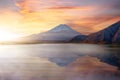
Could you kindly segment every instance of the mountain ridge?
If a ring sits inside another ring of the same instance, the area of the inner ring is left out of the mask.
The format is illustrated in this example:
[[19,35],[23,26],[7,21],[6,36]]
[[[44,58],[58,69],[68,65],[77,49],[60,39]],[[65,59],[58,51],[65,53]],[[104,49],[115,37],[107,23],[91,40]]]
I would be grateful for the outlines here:
[[[120,43],[120,21],[117,22],[111,25],[106,28],[94,33],[88,35],[83,39],[82,43],[92,43],[97,44],[98,43],[107,44],[116,43]],[[73,38],[72,41],[75,42],[81,42],[81,37],[77,37],[77,36]]]
[[26,37],[25,39],[28,40],[35,42],[35,41],[38,42],[69,42],[69,40],[70,40],[76,36],[78,35],[82,35],[82,34],[76,31],[70,27],[65,24],[61,24],[53,28],[52,29],[45,32],[31,35]]
[[42,33],[35,34],[21,38],[18,42],[17,40],[16,43],[43,43],[41,42],[46,43],[52,42],[53,43],[60,42],[67,43],[65,42],[70,43],[88,43],[99,44],[97,43],[104,44],[119,43],[120,43],[120,21],[117,22],[111,25],[104,29],[94,33],[87,35],[82,34],[76,31],[67,25],[65,24],[61,24],[53,28],[52,29]]
[[61,24],[57,26],[48,31],[49,32],[54,32],[67,31],[72,31],[73,32],[74,31],[76,33],[80,33],[76,31],[67,25],[65,24]]
[[113,39],[114,39],[117,32],[120,31],[120,21],[119,21],[115,23],[106,28],[95,33],[93,33],[89,35],[88,36],[84,41],[85,42],[87,42],[90,43],[88,42],[93,43],[113,43]]

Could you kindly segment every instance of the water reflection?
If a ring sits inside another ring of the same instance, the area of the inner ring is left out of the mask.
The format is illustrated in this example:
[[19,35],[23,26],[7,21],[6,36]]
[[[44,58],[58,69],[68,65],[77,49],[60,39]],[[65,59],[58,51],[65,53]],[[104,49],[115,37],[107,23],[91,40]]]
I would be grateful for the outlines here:
[[103,46],[94,45],[86,44],[37,44],[35,45],[4,45],[0,46],[0,57],[18,57],[31,56],[44,57],[48,57],[46,58],[51,57],[51,58],[56,57],[72,57],[77,55],[78,54],[86,54],[84,55],[91,54],[97,54],[101,53],[99,54],[107,53],[107,51],[105,47]]
[[1,45],[0,48],[0,80],[102,80],[119,80],[120,78],[120,74],[119,70],[120,64],[120,60],[119,47],[115,47],[107,45],[99,45],[81,44],[38,44],[34,45]]

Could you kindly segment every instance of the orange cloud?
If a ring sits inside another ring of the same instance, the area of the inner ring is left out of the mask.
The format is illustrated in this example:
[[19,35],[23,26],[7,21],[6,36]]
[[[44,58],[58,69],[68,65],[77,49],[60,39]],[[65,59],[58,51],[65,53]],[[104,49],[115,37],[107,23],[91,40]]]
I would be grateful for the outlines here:
[[[68,5],[66,5],[70,3],[71,5],[71,2],[67,2],[56,0],[23,0],[16,0],[17,2],[17,6],[21,9],[20,12],[23,16],[23,17],[20,22],[25,29],[23,30],[28,30],[25,32],[32,33],[37,33],[45,31],[50,29],[56,26],[56,25],[63,24],[67,24],[69,25],[78,31],[82,33],[87,34],[94,32],[95,32],[104,28],[110,24],[114,23],[114,19],[118,20],[120,19],[115,19],[119,17],[118,16],[104,15],[100,15],[96,12],[100,12],[97,10],[100,9],[102,10],[103,7],[99,8],[96,6],[82,6]],[[107,23],[110,19],[112,21],[109,24]]]
[[20,6],[21,12],[21,13],[25,13],[30,12],[39,11],[43,9],[49,8],[50,7],[54,5],[52,4],[56,5],[60,3],[56,1],[58,0],[46,0],[48,1],[42,0],[15,0],[16,2],[16,4],[19,8]]
[[86,17],[80,17],[82,16],[78,17],[74,17],[69,21],[68,19],[69,23],[68,24],[72,26],[72,27],[80,32],[87,34],[89,34],[100,30],[105,28],[114,23],[120,20],[120,17],[108,16],[103,16],[105,15],[101,16],[96,16],[88,17],[90,16]]
[[82,6],[84,7],[80,6],[82,7],[78,6],[57,6],[49,8],[50,9],[63,10],[71,10],[69,9],[74,10],[82,10],[80,11],[85,10],[91,10],[95,8],[90,6],[91,7],[86,6],[88,7]]
[[[78,17],[78,13],[76,17],[76,14],[79,10],[80,12],[83,11],[89,11],[95,9],[92,7],[87,7],[71,6],[57,6],[61,4],[60,1],[49,1],[46,3],[45,4],[47,4],[47,6],[42,4],[44,4],[44,2],[46,1],[41,2],[42,0],[41,1],[31,0],[24,0],[22,1],[17,3],[17,4],[21,9],[21,11],[20,11],[24,16],[23,20],[22,18],[21,20],[21,24],[25,23],[24,24],[23,26],[25,27],[29,26],[28,27],[27,29],[31,31],[29,32],[38,32],[39,29],[39,32],[43,31],[48,30],[60,24],[68,24],[70,19],[72,19],[74,16],[74,20]],[[53,5],[53,4],[57,4],[58,5]],[[80,15],[81,17],[80,18],[83,16],[81,15]]]

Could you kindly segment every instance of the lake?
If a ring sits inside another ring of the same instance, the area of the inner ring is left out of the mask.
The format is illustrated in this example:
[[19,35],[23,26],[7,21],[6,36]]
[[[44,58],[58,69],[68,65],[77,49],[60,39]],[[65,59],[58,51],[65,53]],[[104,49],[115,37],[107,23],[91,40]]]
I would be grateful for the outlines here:
[[115,46],[111,45],[105,45],[85,44],[30,44],[28,45],[0,45],[0,80],[120,80],[120,53],[120,47],[119,45]]

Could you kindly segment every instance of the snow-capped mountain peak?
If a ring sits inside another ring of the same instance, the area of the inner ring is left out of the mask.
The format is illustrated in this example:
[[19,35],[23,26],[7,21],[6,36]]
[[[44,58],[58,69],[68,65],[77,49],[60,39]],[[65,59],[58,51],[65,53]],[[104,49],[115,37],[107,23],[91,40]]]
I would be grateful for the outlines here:
[[50,30],[49,32],[55,32],[68,31],[72,31],[73,33],[73,31],[76,32],[75,30],[74,30],[70,27],[65,24],[61,24],[56,27]]
[[70,40],[74,37],[79,35],[83,35],[82,34],[76,31],[70,27],[64,24],[61,24],[52,29],[43,33],[41,33],[30,36],[28,37],[33,41],[53,41],[53,42],[57,41],[61,41],[65,42]]

